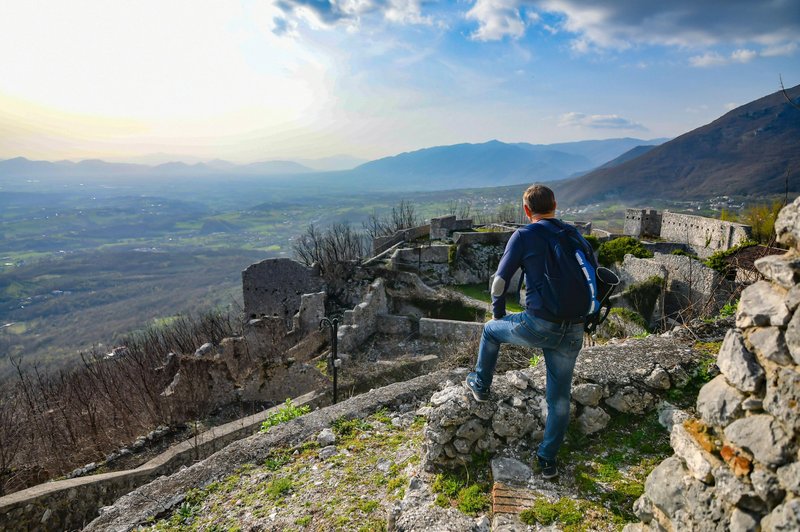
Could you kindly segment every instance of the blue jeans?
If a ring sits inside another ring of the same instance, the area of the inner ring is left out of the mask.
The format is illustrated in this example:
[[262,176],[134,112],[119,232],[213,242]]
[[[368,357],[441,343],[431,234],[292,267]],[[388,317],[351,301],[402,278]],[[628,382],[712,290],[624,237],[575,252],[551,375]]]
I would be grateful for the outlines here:
[[491,385],[501,343],[541,348],[544,354],[546,369],[546,398],[548,413],[545,425],[544,438],[537,451],[538,456],[547,460],[553,460],[563,442],[569,421],[571,386],[574,367],[583,342],[583,324],[557,324],[533,316],[525,312],[505,315],[502,319],[487,322],[484,327],[476,366],[477,380],[480,390],[488,391]]

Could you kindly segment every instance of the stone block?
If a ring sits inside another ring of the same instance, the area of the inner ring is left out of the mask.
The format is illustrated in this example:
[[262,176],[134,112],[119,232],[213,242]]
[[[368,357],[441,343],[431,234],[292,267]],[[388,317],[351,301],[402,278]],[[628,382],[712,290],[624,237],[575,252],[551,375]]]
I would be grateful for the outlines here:
[[741,296],[736,319],[736,327],[743,328],[758,326],[785,326],[789,321],[791,315],[784,302],[787,293],[778,287],[772,285],[766,281],[758,281],[743,290]]
[[764,382],[764,371],[758,363],[752,353],[748,351],[744,344],[741,332],[735,329],[729,329],[718,355],[717,364],[723,374],[730,383],[738,389],[745,392],[756,392]]
[[657,407],[659,423],[666,428],[668,432],[671,432],[674,425],[681,424],[691,417],[687,412],[666,401],[662,401]]
[[787,532],[800,530],[800,499],[795,498],[787,501],[777,507],[761,521],[761,529],[765,531],[785,531]]
[[631,386],[626,386],[615,393],[613,396],[606,399],[605,403],[620,412],[625,413],[643,414],[652,408],[655,402],[655,396],[647,392],[641,391]]
[[610,415],[601,408],[597,407],[585,406],[577,419],[577,421],[579,430],[584,434],[592,434],[605,428],[610,420]]
[[756,493],[762,500],[766,501],[770,508],[772,508],[783,500],[785,492],[781,487],[777,475],[769,469],[759,467],[754,470],[750,476],[750,480]]
[[759,521],[755,515],[736,508],[732,513],[731,516],[728,527],[730,532],[757,532]]
[[784,288],[789,289],[800,282],[800,257],[794,254],[789,253],[784,255],[770,255],[759,259],[755,261],[755,267],[768,279],[778,284]]
[[779,367],[767,382],[767,388],[763,403],[763,408],[782,422],[784,426],[800,433],[800,373],[789,368]]
[[494,482],[498,482],[506,484],[517,485],[526,485],[528,481],[533,475],[532,470],[529,466],[513,458],[498,457],[491,460],[492,477]]
[[789,491],[796,495],[800,495],[800,462],[795,462],[790,464],[789,464],[782,467],[777,470],[777,477],[782,487],[787,491]]
[[783,208],[779,213],[774,225],[774,228],[778,241],[783,244],[797,249],[800,244],[800,211],[800,198],[796,198],[793,202]]
[[377,316],[377,331],[384,334],[389,334],[402,336],[411,334],[412,330],[412,322],[410,318],[406,316],[392,315],[387,314]]
[[683,494],[684,488],[683,478],[687,473],[680,458],[673,456],[663,461],[650,473],[645,482],[645,496],[657,507],[668,516],[672,516],[685,507]]
[[794,313],[787,327],[785,334],[785,341],[795,364],[800,364],[800,307]]
[[782,331],[777,327],[765,327],[747,330],[747,339],[757,354],[766,359],[781,365],[787,365],[792,363],[792,359]]
[[758,462],[772,466],[778,466],[787,462],[791,439],[779,421],[769,415],[763,414],[758,414],[734,421],[724,429],[725,437],[734,444],[750,452]]
[[289,320],[300,310],[301,294],[320,291],[323,283],[316,270],[288,258],[277,258],[265,260],[250,266],[242,272],[242,277],[244,308],[245,315],[249,317],[276,316]]
[[586,383],[582,384],[578,384],[572,388],[572,399],[582,405],[589,406],[597,406],[602,398],[603,394],[603,387],[597,384],[591,383]]
[[723,375],[719,375],[703,386],[698,395],[696,407],[698,413],[707,425],[725,426],[743,414],[741,406],[745,396],[729,384]]
[[667,390],[671,387],[669,373],[660,366],[656,366],[650,374],[645,380],[646,385],[652,388],[660,390]]
[[674,450],[676,455],[683,460],[689,473],[696,479],[706,483],[712,482],[712,472],[714,468],[720,464],[720,461],[703,449],[682,424],[677,424],[672,427],[670,435],[670,444]]
[[742,508],[757,512],[765,510],[765,504],[763,500],[759,498],[751,484],[742,480],[732,473],[727,466],[723,465],[714,469],[713,474],[715,485],[717,495],[730,504]]

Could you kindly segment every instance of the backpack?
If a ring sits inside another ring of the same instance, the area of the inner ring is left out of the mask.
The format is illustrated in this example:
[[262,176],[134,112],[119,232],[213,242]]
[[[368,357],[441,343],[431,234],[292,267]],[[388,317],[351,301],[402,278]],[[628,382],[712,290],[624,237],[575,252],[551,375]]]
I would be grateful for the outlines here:
[[595,268],[587,258],[586,253],[591,251],[575,229],[563,223],[548,219],[546,220],[556,226],[556,232],[549,231],[546,239],[548,244],[544,262],[544,281],[541,288],[541,295],[544,308],[557,320],[570,321],[598,313],[601,308],[598,291]]
[[595,268],[585,255],[592,251],[574,228],[560,222],[554,222],[558,227],[557,232],[549,234],[544,273],[545,281],[542,287],[541,294],[544,306],[555,318],[562,320],[572,320],[584,317],[584,331],[592,335],[598,326],[607,318],[611,308],[610,297],[620,281],[615,272],[603,267]]

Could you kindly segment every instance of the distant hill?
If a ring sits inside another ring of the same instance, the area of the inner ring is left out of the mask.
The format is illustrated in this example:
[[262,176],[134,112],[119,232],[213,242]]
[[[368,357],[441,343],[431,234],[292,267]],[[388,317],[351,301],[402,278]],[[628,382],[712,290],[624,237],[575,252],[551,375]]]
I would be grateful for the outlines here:
[[498,186],[536,181],[549,181],[562,179],[580,172],[586,172],[634,147],[649,142],[639,139],[612,139],[596,141],[587,141],[549,145],[536,145],[525,143],[508,144],[495,140],[479,144],[462,144],[434,147],[384,158],[364,164],[348,173],[348,177],[355,177],[368,182],[373,186],[426,190],[489,186]]
[[637,146],[629,150],[618,157],[615,158],[598,167],[598,169],[605,168],[613,168],[647,153],[657,146],[646,145],[644,146]]
[[[790,175],[789,192],[800,192],[800,143],[800,110],[791,106],[779,91],[730,111],[715,121],[682,135],[622,164],[597,169],[583,176],[560,183],[556,186],[560,202],[566,205],[576,205],[608,200],[635,201],[655,198],[674,199],[685,199],[720,195],[761,195],[783,193],[787,170]],[[800,85],[786,91],[795,102],[800,96]]]

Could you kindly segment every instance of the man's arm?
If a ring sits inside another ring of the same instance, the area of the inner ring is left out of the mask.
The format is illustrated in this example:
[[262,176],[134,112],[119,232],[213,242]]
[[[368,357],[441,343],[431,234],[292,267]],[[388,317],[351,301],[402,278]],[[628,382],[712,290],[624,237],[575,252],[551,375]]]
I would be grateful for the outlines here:
[[503,255],[498,266],[492,285],[491,293],[492,299],[492,310],[494,319],[499,319],[506,315],[506,298],[505,296],[508,285],[515,272],[520,268],[523,253],[522,242],[519,231],[515,231],[512,235],[507,244]]

